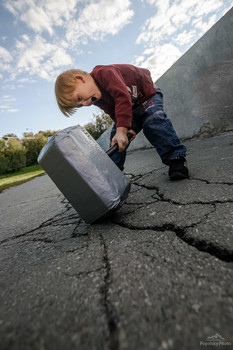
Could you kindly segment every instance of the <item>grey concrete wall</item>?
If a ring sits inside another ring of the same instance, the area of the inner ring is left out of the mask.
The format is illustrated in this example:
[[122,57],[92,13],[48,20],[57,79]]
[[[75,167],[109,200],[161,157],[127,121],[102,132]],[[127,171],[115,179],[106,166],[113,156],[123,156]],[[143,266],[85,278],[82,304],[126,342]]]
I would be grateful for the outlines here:
[[[164,107],[167,114],[171,120],[180,138],[189,138],[196,136],[213,134],[226,131],[233,130],[233,7],[167,71],[154,83],[163,90],[164,98]],[[132,143],[129,150],[150,146],[148,142],[141,132]],[[109,138],[110,130],[107,130],[99,140],[100,145],[106,150],[109,146]]]
[[161,77],[156,81],[156,85],[161,88],[164,94],[164,104],[166,112],[171,119],[176,130],[181,138],[188,138],[198,134],[204,133],[211,134],[224,131],[233,130],[233,8],[224,16],[199,40]]

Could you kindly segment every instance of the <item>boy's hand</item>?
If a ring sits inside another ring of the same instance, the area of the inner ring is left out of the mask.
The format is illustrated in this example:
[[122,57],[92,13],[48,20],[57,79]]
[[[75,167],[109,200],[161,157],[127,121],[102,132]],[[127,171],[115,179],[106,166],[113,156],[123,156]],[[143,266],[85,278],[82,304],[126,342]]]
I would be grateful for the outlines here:
[[129,133],[131,133],[133,136],[131,140],[131,141],[136,137],[136,133],[132,130],[128,130],[128,128],[124,127],[118,127],[115,135],[112,140],[112,144],[113,146],[116,142],[118,144],[119,148],[119,152],[121,152],[125,150],[129,143],[129,141],[127,135]]

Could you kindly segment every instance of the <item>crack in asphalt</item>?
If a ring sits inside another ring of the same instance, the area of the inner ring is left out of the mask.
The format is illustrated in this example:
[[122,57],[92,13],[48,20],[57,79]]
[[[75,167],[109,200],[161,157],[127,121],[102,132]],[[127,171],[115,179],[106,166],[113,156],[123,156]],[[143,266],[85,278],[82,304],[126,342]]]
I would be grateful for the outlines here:
[[[203,205],[206,204],[214,204],[233,203],[233,199],[219,200],[215,200],[209,201],[211,200],[204,201],[198,200],[200,201],[192,201],[192,200],[185,203],[180,202],[173,199],[166,199],[164,198],[164,194],[162,193],[161,192],[158,186],[148,186],[148,185],[135,182],[134,185],[135,185],[142,188],[153,191],[154,189],[156,192],[157,193],[151,196],[153,199],[155,195],[158,195],[161,201],[177,205],[197,204]],[[228,185],[228,186],[233,185],[233,184],[227,183],[217,183],[202,181],[204,182],[211,185],[213,184]],[[196,181],[198,180],[196,179],[195,179]]]
[[225,185],[232,186],[233,184],[232,182],[225,182],[217,181],[219,182],[209,181],[205,179],[198,178],[192,177],[192,180],[203,182],[207,184],[208,185]]
[[[187,226],[179,226],[172,224],[140,226],[131,224],[119,223],[117,220],[111,219],[112,223],[133,230],[141,230],[166,231],[168,230],[174,232],[176,236],[187,244],[194,247],[200,251],[205,252],[225,262],[233,262],[233,253],[227,249],[217,246],[211,242],[207,242],[203,239],[196,238],[188,236],[187,229],[196,227],[200,224],[211,214],[216,210],[215,204],[232,203],[233,200],[214,200],[212,201],[192,201],[187,204],[204,205],[208,204],[210,205],[214,205],[214,209],[204,216],[201,220],[194,224]],[[55,243],[54,240],[46,237],[42,238],[41,237],[29,239],[28,235],[32,235],[37,231],[50,226],[66,226],[75,225],[72,234],[70,238],[75,238],[75,237],[88,235],[88,230],[90,225],[88,225],[75,213],[65,216],[64,216],[72,207],[64,197],[61,201],[65,206],[65,210],[61,213],[57,214],[53,217],[45,221],[37,227],[24,233],[2,240],[0,244],[10,242],[26,236],[28,237],[27,241],[40,241],[46,243]],[[131,193],[137,193],[142,188],[153,191],[154,189],[157,193],[150,196],[155,200],[149,204],[159,201],[181,206],[185,206],[186,204],[170,199],[165,199],[163,194],[160,190],[158,186],[148,186],[144,184],[138,183],[141,178],[156,171],[151,171],[146,174],[140,175],[135,175],[127,174],[131,177],[131,181],[137,188]],[[135,212],[146,204],[143,201],[135,203],[127,203],[126,200],[125,206],[130,206],[135,208],[130,213]],[[101,241],[104,248],[104,259],[107,271],[109,267],[107,256],[107,247],[102,237]],[[194,179],[204,182],[208,185],[214,183],[206,180]],[[69,237],[58,241],[68,240]],[[153,198],[157,195],[160,198]],[[223,184],[233,185],[229,183],[225,183]],[[107,274],[107,281],[109,276]]]
[[110,302],[109,291],[109,287],[111,283],[111,267],[108,255],[108,248],[102,233],[99,234],[101,244],[103,248],[103,260],[105,269],[104,284],[103,288],[101,288],[101,292],[103,297],[104,303],[105,313],[107,321],[109,333],[109,336],[107,340],[108,341],[109,349],[112,350],[118,350],[119,348],[119,341],[117,324],[118,324],[116,317],[116,313],[114,309],[112,304]]
[[[16,240],[22,237],[28,236],[33,234],[37,231],[50,226],[68,226],[75,223],[68,222],[68,223],[61,223],[63,222],[67,221],[68,219],[75,218],[78,220],[78,224],[80,223],[81,219],[78,215],[79,214],[71,214],[70,216],[62,217],[61,219],[61,216],[65,215],[71,208],[70,204],[69,207],[66,206],[65,210],[62,212],[48,219],[42,223],[38,226],[30,230],[20,234],[10,237],[4,239],[0,241],[0,245],[9,242]],[[51,242],[48,242],[45,238],[46,242],[47,243],[51,243],[55,241],[51,240]],[[56,223],[60,223],[62,224],[58,224]]]
[[[158,186],[148,186],[144,184],[138,183],[138,181],[142,177],[135,177],[134,180],[132,175],[132,182],[135,186],[147,189],[148,190],[155,190],[156,194],[151,195],[152,198],[157,195],[160,199],[156,198],[158,202],[159,201],[181,206],[192,205],[206,205],[208,204],[214,206],[214,209],[207,214],[194,224],[186,226],[178,226],[173,224],[155,225],[142,226],[118,222],[118,220],[111,219],[112,223],[127,228],[131,230],[148,230],[164,232],[167,231],[171,231],[175,233],[177,237],[187,244],[199,250],[199,251],[207,253],[225,262],[233,262],[233,252],[225,248],[217,246],[212,242],[207,242],[206,240],[195,237],[190,237],[187,231],[188,229],[196,227],[205,221],[208,217],[208,216],[216,211],[216,204],[231,203],[233,202],[231,199],[225,200],[201,201],[192,201],[185,204],[171,199],[165,199],[163,194],[160,190]],[[215,183],[205,180],[199,180],[209,184],[224,184],[222,183]],[[128,205],[126,200],[125,206],[143,204],[141,203],[136,203],[135,204],[129,203]],[[232,185],[232,183],[223,183],[227,185]],[[132,211],[134,212],[140,207],[137,207]],[[138,192],[138,189],[133,192]],[[153,173],[153,171],[146,175]]]
[[190,246],[191,246],[202,252],[208,253],[208,254],[225,262],[233,262],[233,252],[221,247],[217,246],[211,242],[207,242],[201,239],[188,236],[187,229],[189,228],[193,228],[199,225],[202,222],[184,227],[178,227],[172,224],[167,224],[159,226],[153,225],[155,226],[135,226],[122,223],[112,220],[112,223],[121,227],[123,227],[133,231],[147,230],[157,232],[163,232],[170,231],[174,233],[177,237]]

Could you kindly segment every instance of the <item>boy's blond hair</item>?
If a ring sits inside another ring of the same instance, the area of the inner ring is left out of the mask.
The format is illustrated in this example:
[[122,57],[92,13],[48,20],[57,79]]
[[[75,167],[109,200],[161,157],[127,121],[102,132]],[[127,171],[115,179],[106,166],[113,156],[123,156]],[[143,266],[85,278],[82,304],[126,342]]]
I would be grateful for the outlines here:
[[72,69],[65,71],[58,76],[55,83],[55,93],[58,105],[62,113],[67,117],[70,115],[74,114],[77,108],[77,106],[72,106],[71,96],[73,93],[76,87],[76,81],[75,76],[78,75],[85,75],[90,74],[82,70],[78,69]]

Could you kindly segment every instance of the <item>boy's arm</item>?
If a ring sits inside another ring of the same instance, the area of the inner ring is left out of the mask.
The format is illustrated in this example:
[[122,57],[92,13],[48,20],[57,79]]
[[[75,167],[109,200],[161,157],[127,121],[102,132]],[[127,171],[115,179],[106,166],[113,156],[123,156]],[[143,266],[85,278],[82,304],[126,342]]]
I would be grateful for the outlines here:
[[115,145],[113,144],[117,143],[119,147],[119,152],[121,152],[125,150],[129,143],[129,140],[127,134],[131,134],[134,136],[131,138],[131,142],[136,136],[136,133],[132,130],[128,130],[128,128],[122,127],[117,127],[117,130],[115,135],[112,140],[112,144],[110,145]]
[[132,117],[132,101],[125,82],[120,72],[116,68],[109,66],[105,66],[98,69],[98,72],[94,73],[98,75],[98,80],[103,88],[111,95],[114,100],[115,104],[115,114],[117,131],[115,135],[112,140],[112,145],[118,143],[120,153],[128,146],[129,141],[127,136],[128,132],[132,134],[134,139],[136,135],[132,129],[131,131]]
[[115,112],[116,126],[119,127],[131,128],[132,120],[132,104],[131,97],[129,93],[125,82],[119,70],[114,67],[110,65],[111,66],[98,66],[93,70],[94,76],[97,80],[103,89],[113,98],[115,106]]

